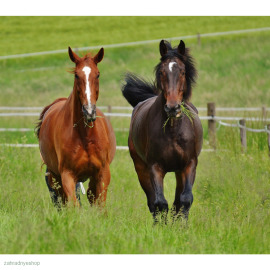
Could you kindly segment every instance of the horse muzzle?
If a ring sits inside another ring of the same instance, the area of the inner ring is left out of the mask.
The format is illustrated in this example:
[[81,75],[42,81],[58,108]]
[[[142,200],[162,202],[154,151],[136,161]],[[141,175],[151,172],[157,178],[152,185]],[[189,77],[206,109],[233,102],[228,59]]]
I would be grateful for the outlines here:
[[174,106],[170,106],[166,104],[165,103],[164,109],[167,114],[168,117],[176,117],[180,112],[181,114],[181,108],[180,104],[178,104]]
[[96,119],[96,105],[92,105],[91,104],[90,109],[88,105],[83,105],[82,107],[82,111],[86,121],[89,123],[90,122],[94,122]]

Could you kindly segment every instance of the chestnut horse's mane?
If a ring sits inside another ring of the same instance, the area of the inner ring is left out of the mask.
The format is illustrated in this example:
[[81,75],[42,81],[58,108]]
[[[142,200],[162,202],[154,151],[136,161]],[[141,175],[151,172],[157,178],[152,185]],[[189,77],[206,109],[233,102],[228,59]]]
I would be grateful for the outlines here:
[[57,99],[52,103],[45,107],[44,108],[41,113],[36,126],[35,128],[35,132],[38,139],[39,137],[40,130],[43,120],[43,118],[45,114],[51,106],[60,101],[67,100],[67,98],[59,98]]

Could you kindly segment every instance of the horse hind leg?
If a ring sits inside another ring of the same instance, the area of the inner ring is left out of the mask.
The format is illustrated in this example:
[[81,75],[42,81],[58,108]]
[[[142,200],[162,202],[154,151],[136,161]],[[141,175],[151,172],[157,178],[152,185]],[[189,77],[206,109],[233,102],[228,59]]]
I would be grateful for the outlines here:
[[79,201],[80,207],[81,205],[80,195],[81,189],[80,182],[77,182],[76,186],[75,190],[76,188],[76,196],[78,203]]
[[45,179],[47,186],[49,190],[50,195],[52,202],[56,208],[60,209],[61,207],[61,199],[59,189],[61,187],[56,187],[56,182],[53,178],[51,173],[49,172],[48,168],[46,168]]

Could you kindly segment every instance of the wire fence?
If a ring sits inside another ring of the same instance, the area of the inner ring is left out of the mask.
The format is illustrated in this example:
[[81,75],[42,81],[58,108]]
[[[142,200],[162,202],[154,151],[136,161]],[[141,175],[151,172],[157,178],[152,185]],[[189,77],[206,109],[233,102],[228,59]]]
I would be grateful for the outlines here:
[[264,128],[265,129],[259,129],[249,128],[245,126],[240,124],[240,122],[238,122],[235,124],[226,123],[222,121],[219,121],[218,124],[223,126],[230,127],[235,127],[243,129],[251,132],[258,133],[266,133],[270,134],[270,131],[266,125]]
[[[132,42],[113,44],[102,45],[85,47],[76,48],[77,51],[86,51],[98,49],[102,47],[105,48],[114,48],[132,46],[144,45],[149,44],[156,43],[160,42],[161,39],[165,39],[171,41],[183,39],[185,40],[188,39],[192,39],[197,38],[199,43],[200,43],[200,38],[203,37],[210,37],[221,36],[239,34],[250,33],[255,32],[270,31],[270,27],[263,27],[265,28],[245,29],[237,30],[221,32],[209,33],[198,34],[192,35],[173,37],[166,38],[162,38],[151,40],[138,41]],[[11,59],[23,58],[33,56],[50,55],[55,54],[66,53],[68,49],[62,49],[58,50],[55,50],[39,52],[28,53],[12,55],[0,56],[0,60]]]
[[[267,107],[263,106],[261,107],[220,107],[216,108],[216,111],[225,112],[260,112],[263,110],[265,110],[270,111],[270,107]],[[0,111],[40,111],[44,108],[42,107],[14,107],[4,106],[0,106]],[[129,106],[97,106],[102,110],[121,110],[132,111],[133,109],[133,107]],[[198,111],[207,111],[207,108],[205,107],[197,107]]]

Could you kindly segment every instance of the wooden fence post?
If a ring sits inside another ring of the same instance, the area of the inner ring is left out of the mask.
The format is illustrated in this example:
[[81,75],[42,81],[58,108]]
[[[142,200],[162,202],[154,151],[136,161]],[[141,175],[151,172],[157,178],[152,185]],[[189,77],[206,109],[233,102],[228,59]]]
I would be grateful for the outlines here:
[[[216,120],[211,119],[211,121],[209,118],[208,123],[208,129],[209,143],[211,147],[216,148]],[[207,116],[210,116],[215,117],[215,103],[208,103],[207,106]]]
[[197,36],[198,45],[201,46],[201,40],[200,33],[198,33]]
[[[108,113],[111,113],[112,111],[111,105],[108,105]],[[110,120],[110,116],[108,116],[109,122]]]
[[[242,152],[245,152],[247,148],[246,130],[245,128],[240,127],[240,136],[242,148]],[[245,119],[241,119],[239,122],[240,125],[244,127],[246,127],[246,121]]]
[[[268,144],[269,154],[269,158],[270,156],[270,134],[268,133],[267,132],[268,140]],[[270,124],[267,125],[267,130],[270,131]]]
[[262,116],[263,122],[266,120],[267,116],[267,109],[265,105],[263,105],[262,108]]

